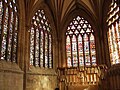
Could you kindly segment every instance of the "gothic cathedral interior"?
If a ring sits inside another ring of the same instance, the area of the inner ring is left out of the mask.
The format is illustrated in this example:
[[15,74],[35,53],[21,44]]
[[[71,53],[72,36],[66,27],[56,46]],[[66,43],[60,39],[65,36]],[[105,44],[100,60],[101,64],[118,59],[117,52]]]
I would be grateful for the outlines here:
[[0,0],[0,90],[120,90],[120,0]]

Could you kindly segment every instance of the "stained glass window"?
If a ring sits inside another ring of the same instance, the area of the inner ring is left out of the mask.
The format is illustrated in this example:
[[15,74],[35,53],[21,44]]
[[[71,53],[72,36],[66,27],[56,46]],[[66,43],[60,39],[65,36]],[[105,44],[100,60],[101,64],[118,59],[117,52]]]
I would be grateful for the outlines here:
[[67,62],[67,66],[70,67],[88,66],[91,66],[96,65],[96,57],[95,42],[94,32],[91,26],[88,22],[88,21],[83,18],[84,17],[76,16],[78,17],[74,18],[72,22],[71,21],[68,27],[67,26],[66,37],[66,50]]
[[118,0],[112,0],[112,2],[110,6],[110,9],[108,13],[108,19],[107,20],[109,29],[108,32],[108,42],[109,46],[110,56],[111,65],[115,64],[120,63],[120,1]]
[[17,43],[18,35],[18,12],[16,0],[4,0],[0,1],[0,59],[3,60],[15,62],[17,62],[17,45],[18,41]]
[[30,65],[41,67],[48,68],[53,68],[53,64],[52,61],[53,63],[52,59],[53,61],[52,54],[52,36],[50,30],[51,32],[51,27],[49,22],[48,21],[47,16],[46,18],[44,10],[38,10],[35,14],[32,19],[31,25],[30,36]]

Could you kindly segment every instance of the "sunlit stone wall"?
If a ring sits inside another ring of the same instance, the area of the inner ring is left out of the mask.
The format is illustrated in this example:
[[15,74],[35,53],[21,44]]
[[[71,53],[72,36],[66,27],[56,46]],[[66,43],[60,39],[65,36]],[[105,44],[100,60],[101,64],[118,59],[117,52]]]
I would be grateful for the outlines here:
[[55,89],[57,86],[57,76],[54,70],[52,69],[47,69],[43,68],[45,69],[40,69],[39,67],[37,68],[33,67],[29,69],[31,70],[27,72],[27,76],[26,81],[27,81],[26,90],[55,90]]
[[21,70],[17,64],[15,63],[8,62],[4,61],[0,61],[0,90],[23,90],[23,71],[21,71]]

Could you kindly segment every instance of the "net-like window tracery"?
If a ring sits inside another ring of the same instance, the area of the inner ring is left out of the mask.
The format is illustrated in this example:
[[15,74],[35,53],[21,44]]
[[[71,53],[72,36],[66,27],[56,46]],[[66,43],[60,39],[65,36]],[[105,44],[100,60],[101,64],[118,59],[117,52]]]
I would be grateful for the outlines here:
[[17,5],[18,7],[16,0],[0,0],[0,58],[1,60],[5,60],[15,62],[17,62],[17,47],[18,41],[17,43],[18,33],[18,12]]
[[31,25],[30,36],[30,65],[39,66],[39,67],[52,68],[53,66],[52,50],[52,36],[50,30],[51,32],[51,27],[49,23],[47,18],[46,18],[44,10],[38,10],[35,14],[32,19]]
[[83,17],[77,16],[77,17],[73,19],[73,20],[69,25],[66,32],[66,50],[67,62],[67,66],[70,67],[88,66],[96,65],[96,56],[95,43],[95,39],[94,32],[91,26]]
[[115,64],[120,63],[120,1],[118,0],[112,0],[112,2],[110,6],[110,9],[108,13],[108,21],[107,19],[109,29],[108,34],[108,40],[110,55],[111,65]]

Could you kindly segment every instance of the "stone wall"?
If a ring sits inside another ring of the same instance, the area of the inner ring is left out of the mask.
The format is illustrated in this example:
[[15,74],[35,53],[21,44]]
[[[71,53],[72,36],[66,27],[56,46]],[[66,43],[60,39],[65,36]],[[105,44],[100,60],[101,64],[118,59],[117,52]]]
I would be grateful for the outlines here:
[[54,69],[50,69],[35,67],[31,67],[30,69],[26,74],[26,82],[27,82],[26,86],[26,90],[55,90],[55,89],[57,86],[57,76]]
[[4,61],[0,61],[0,90],[23,90],[23,73],[16,63],[13,63]]

